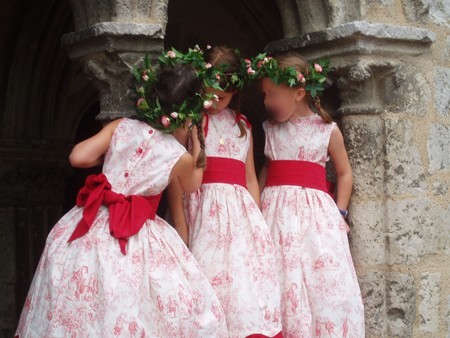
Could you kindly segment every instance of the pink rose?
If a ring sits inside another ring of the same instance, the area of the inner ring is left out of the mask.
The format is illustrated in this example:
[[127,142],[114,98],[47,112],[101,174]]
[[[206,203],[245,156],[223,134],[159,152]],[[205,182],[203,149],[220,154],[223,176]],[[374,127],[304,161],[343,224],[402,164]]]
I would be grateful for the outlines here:
[[247,65],[248,68],[251,64],[251,60],[247,58],[246,60],[245,58],[245,61]]
[[322,73],[323,68],[322,70],[322,66],[316,63],[315,65],[314,63],[314,67],[315,71],[320,73],[321,71]]
[[142,77],[142,78],[144,81],[148,81],[149,79],[149,75],[148,77],[147,73],[144,73]]
[[136,103],[136,106],[139,107],[145,100],[143,98],[139,98]]
[[167,57],[171,58],[175,58],[176,57],[176,53],[173,51],[168,51],[167,53]]
[[207,69],[209,69],[213,66],[209,63],[206,63],[205,68]]
[[297,75],[297,80],[302,83],[306,82],[305,81],[305,78],[303,74],[300,72],[298,72]]
[[212,101],[208,100],[205,100],[203,104],[203,106],[206,110],[207,109],[211,108],[213,104]]
[[162,116],[161,119],[161,124],[166,128],[168,128],[170,125],[170,119],[166,116]]
[[255,71],[250,67],[247,69],[247,73],[251,75],[255,74]]
[[220,76],[217,72],[215,76],[217,80],[220,80],[221,77]]
[[173,112],[169,115],[173,118],[176,119],[178,117],[178,113],[177,112]]
[[207,45],[206,48],[208,50],[212,48],[210,45]]

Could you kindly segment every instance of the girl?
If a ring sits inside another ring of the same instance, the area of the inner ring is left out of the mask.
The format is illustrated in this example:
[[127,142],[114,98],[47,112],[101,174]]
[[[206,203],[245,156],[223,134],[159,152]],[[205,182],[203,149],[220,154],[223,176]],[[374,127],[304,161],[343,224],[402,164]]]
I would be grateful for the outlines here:
[[[279,256],[279,274],[281,287],[283,332],[285,337],[364,337],[364,312],[359,288],[348,245],[345,219],[352,186],[352,173],[341,133],[336,125],[321,107],[317,94],[323,87],[324,76],[322,66],[318,64],[310,68],[297,53],[289,53],[274,59],[265,58],[259,61],[259,74],[265,105],[271,116],[271,120],[264,122],[266,137],[265,151],[266,163],[260,174],[260,186],[264,189],[262,195],[262,212],[271,230]],[[326,189],[325,166],[329,154],[333,160],[337,176],[337,199],[335,204]],[[315,114],[309,107],[313,96],[319,115]]]
[[210,285],[176,231],[155,214],[161,193],[171,180],[176,180],[186,192],[196,191],[201,182],[203,169],[194,166],[194,158],[200,153],[200,145],[195,142],[193,146],[194,157],[187,153],[172,135],[157,130],[163,125],[167,126],[166,116],[174,112],[173,108],[197,99],[201,84],[193,68],[187,65],[161,68],[150,91],[148,104],[155,106],[157,100],[161,109],[155,109],[153,118],[142,121],[124,118],[109,123],[96,135],[76,145],[70,156],[71,165],[78,167],[90,167],[103,162],[103,174],[90,176],[78,196],[77,205],[56,224],[50,233],[24,307],[16,334],[21,337],[145,337],[227,337],[225,318],[219,302]]
[[205,52],[205,61],[219,71],[216,77],[220,79],[220,86],[224,91],[208,88],[207,92],[217,95],[218,101],[206,111],[203,124],[206,148],[207,166],[200,189],[186,198],[189,229],[189,243],[191,251],[214,288],[224,310],[230,337],[265,336],[271,337],[281,335],[280,308],[274,247],[269,230],[259,209],[260,195],[254,167],[252,138],[250,125],[246,118],[231,108],[235,105],[238,87],[235,81],[241,63],[233,49],[222,47],[214,47]]

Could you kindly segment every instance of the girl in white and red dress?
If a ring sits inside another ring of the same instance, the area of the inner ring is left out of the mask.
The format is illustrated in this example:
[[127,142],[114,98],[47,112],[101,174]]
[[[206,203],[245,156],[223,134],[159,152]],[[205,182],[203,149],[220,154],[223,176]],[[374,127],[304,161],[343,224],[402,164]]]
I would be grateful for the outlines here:
[[[271,115],[271,120],[264,122],[266,137],[265,151],[266,163],[260,174],[260,184],[262,191],[262,211],[269,226],[277,248],[282,304],[283,333],[285,337],[364,337],[364,313],[362,299],[349,248],[345,216],[352,188],[352,173],[341,133],[336,125],[321,107],[316,93],[325,79],[321,65],[309,66],[297,53],[289,53],[275,59],[265,58],[259,61],[259,75],[266,108]],[[329,155],[333,160],[337,176],[337,198],[336,203],[327,191],[325,165]],[[313,113],[309,105],[313,96],[320,115]]]
[[248,119],[228,107],[238,90],[231,81],[235,79],[232,75],[240,66],[240,60],[232,49],[221,47],[213,47],[205,52],[205,61],[218,69],[224,70],[221,80],[221,87],[226,90],[205,89],[217,96],[217,102],[205,112],[204,120],[205,150],[207,157],[207,166],[200,189],[196,192],[186,196],[186,211],[189,228],[189,248],[213,286],[225,312],[230,337],[281,337],[280,303],[274,245],[268,228],[259,208],[260,194],[254,166],[251,128]]
[[[174,229],[155,214],[161,193],[171,180],[176,179],[186,192],[196,191],[201,183],[203,169],[195,166],[194,159],[199,153],[201,147],[194,142],[194,157],[189,154],[170,133],[159,131],[161,121],[166,127],[168,119],[155,113],[154,120],[141,121],[125,118],[114,121],[107,125],[96,135],[76,145],[70,156],[71,165],[78,167],[90,167],[103,162],[103,174],[90,176],[78,196],[77,205],[56,224],[50,233],[22,312],[16,335],[23,338],[40,337],[228,337],[224,313],[214,291],[189,251]],[[196,98],[202,85],[192,67],[178,65],[161,69],[149,95],[158,100],[165,114],[173,112],[173,106]]]

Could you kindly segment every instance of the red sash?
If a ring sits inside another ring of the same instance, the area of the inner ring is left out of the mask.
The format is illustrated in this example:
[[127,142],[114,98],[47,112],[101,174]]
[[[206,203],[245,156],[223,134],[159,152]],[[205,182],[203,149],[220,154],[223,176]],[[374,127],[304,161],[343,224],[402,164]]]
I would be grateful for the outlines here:
[[333,196],[334,185],[326,180],[326,171],[324,167],[318,164],[306,161],[288,160],[276,160],[269,163],[267,178],[265,186],[274,186],[291,185],[314,189],[323,191]]
[[203,174],[203,184],[212,183],[220,183],[235,184],[240,185],[246,188],[246,174],[245,163],[241,161],[233,159],[228,158],[212,157],[207,157],[207,167]]
[[162,194],[151,196],[143,196],[133,195],[125,197],[124,195],[116,193],[111,190],[111,185],[104,174],[98,175],[91,175],[87,177],[85,185],[80,191],[77,197],[77,206],[84,207],[83,216],[68,241],[68,243],[84,235],[88,232],[94,221],[99,209],[102,204],[108,207],[109,211],[109,220],[110,234],[119,240],[121,252],[126,256],[126,246],[128,238],[138,233],[147,219],[154,219],[156,215],[156,211]]

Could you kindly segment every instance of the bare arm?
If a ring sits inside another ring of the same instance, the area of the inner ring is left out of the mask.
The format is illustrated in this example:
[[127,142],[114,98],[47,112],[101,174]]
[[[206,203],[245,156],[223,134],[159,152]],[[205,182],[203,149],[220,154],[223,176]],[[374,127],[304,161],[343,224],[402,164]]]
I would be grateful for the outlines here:
[[198,158],[200,151],[200,143],[197,137],[197,131],[196,127],[192,127],[192,155],[188,153],[185,153],[176,164],[173,169],[171,175],[170,179],[177,177],[180,185],[183,191],[187,193],[192,193],[196,191],[200,186],[203,178],[203,174],[204,168],[200,168],[196,167],[194,159]]
[[112,136],[118,124],[120,123],[121,119],[118,119],[108,124],[100,131],[95,135],[75,145],[69,157],[69,161],[73,167],[84,168],[93,167],[102,164],[104,155],[108,149],[111,141]]
[[339,209],[343,210],[347,210],[352,190],[353,182],[352,171],[345,146],[342,134],[336,126],[332,132],[328,149],[333,161],[337,178],[337,196],[336,203]]
[[250,193],[255,201],[258,207],[260,207],[260,191],[256,175],[254,162],[253,147],[253,140],[252,136],[249,132],[247,137],[251,138],[250,139],[250,144],[249,149],[247,155],[245,166],[246,170],[246,176],[247,188]]
[[173,179],[169,186],[167,190],[168,204],[174,226],[176,230],[186,245],[188,246],[189,237],[188,228],[184,211],[183,200],[183,191],[177,179]]

